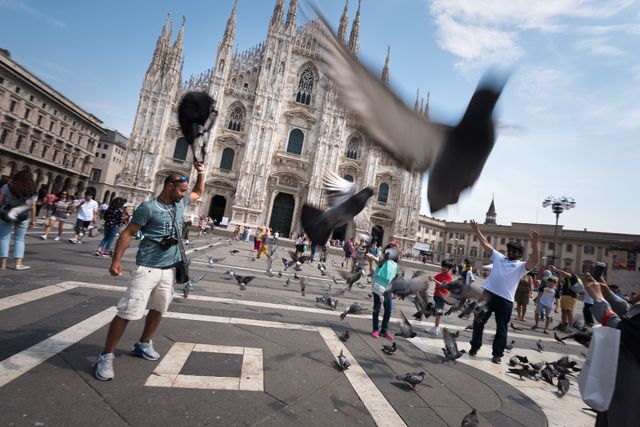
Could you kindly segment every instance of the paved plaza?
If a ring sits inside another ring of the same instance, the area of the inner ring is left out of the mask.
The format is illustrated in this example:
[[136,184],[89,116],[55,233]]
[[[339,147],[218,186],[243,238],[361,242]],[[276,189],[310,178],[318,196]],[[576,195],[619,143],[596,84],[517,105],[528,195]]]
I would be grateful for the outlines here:
[[[574,378],[569,393],[559,400],[553,387],[542,381],[522,380],[508,373],[508,353],[501,365],[491,364],[491,338],[495,324],[491,319],[485,330],[485,344],[475,358],[465,355],[455,364],[442,362],[442,339],[423,332],[432,322],[413,322],[419,333],[415,339],[397,338],[398,352],[389,356],[380,351],[386,339],[371,337],[369,284],[341,295],[335,312],[314,299],[329,290],[330,276],[322,277],[315,265],[304,265],[301,274],[311,281],[303,298],[291,269],[278,278],[282,265],[280,258],[293,246],[290,241],[280,241],[273,277],[265,275],[266,259],[253,260],[252,243],[231,241],[227,230],[215,230],[213,236],[193,240],[187,251],[192,260],[191,277],[207,273],[185,300],[180,286],[153,342],[162,357],[154,362],[135,357],[128,350],[140,335],[144,321],[131,321],[116,351],[114,380],[104,383],[93,378],[93,362],[103,346],[109,323],[130,274],[115,278],[108,274],[109,259],[94,256],[99,237],[89,238],[80,246],[61,241],[41,241],[39,228],[28,232],[25,263],[33,267],[27,271],[4,270],[0,274],[0,409],[4,425],[97,425],[101,426],[188,425],[244,426],[249,425],[345,426],[362,425],[399,426],[457,426],[473,407],[480,414],[480,426],[590,426],[596,417],[584,409]],[[528,312],[529,324],[515,323],[526,329],[508,334],[516,342],[513,354],[527,355],[531,361],[554,361],[565,354],[581,362],[586,349],[574,343],[558,344],[551,336],[530,330],[533,314]],[[459,347],[468,351],[471,332],[463,329],[470,323],[454,315],[442,318],[445,327],[460,331]],[[416,310],[410,300],[394,300],[391,330],[397,331],[401,311],[410,316]],[[423,383],[411,390],[394,376],[424,370],[427,374]],[[354,300],[368,308],[370,314],[350,315],[342,322],[338,314]],[[254,275],[245,292],[223,274],[230,269],[241,275]],[[435,274],[437,266],[402,261],[399,267],[409,275],[418,268]],[[333,364],[341,350],[353,364],[342,373]],[[338,249],[329,254],[330,275],[341,269]],[[135,253],[133,246],[124,256],[124,271],[132,269]],[[209,256],[226,258],[212,268],[206,264]],[[352,337],[344,343],[337,338],[348,328]],[[541,339],[546,351],[535,351],[537,340]]]

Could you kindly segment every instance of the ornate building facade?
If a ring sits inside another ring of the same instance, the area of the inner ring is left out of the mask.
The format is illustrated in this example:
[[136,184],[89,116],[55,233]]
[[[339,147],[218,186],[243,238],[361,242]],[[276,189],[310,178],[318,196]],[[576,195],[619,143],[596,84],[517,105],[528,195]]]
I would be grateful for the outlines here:
[[[368,140],[318,67],[319,58],[313,34],[318,28],[315,20],[296,28],[297,0],[291,0],[286,14],[284,0],[276,0],[264,42],[242,53],[233,53],[236,27],[236,5],[232,10],[212,68],[182,84],[184,19],[176,40],[172,41],[168,18],[156,44],[151,63],[145,75],[125,165],[119,181],[118,194],[137,202],[156,195],[168,171],[179,170],[187,174],[193,174],[188,147],[177,141],[180,134],[175,109],[183,93],[194,90],[207,91],[216,101],[219,117],[207,143],[207,177],[205,193],[200,201],[189,208],[188,214],[209,215],[217,219],[228,217],[232,223],[269,226],[285,235],[300,231],[300,211],[303,203],[325,206],[321,179],[324,171],[331,170],[356,183],[359,189],[369,185],[375,192],[364,211],[345,227],[335,232],[335,238],[349,237],[361,232],[374,233],[381,242],[396,240],[407,250],[411,250],[417,231],[423,175],[420,171],[411,173],[398,168],[392,159]],[[352,22],[348,40],[348,9],[346,4],[338,28],[338,35],[356,55],[359,48],[360,4]],[[381,75],[382,81],[389,82],[389,49]],[[415,106],[418,113],[428,115],[428,107],[417,98]]]

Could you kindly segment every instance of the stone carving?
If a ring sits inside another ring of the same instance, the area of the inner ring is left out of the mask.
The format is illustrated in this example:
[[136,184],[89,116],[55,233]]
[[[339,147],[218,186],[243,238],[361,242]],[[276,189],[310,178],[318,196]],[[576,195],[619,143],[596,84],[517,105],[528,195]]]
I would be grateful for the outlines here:
[[284,176],[279,177],[278,183],[283,186],[291,188],[297,188],[298,186],[298,181],[297,179],[293,177],[288,175],[284,175]]

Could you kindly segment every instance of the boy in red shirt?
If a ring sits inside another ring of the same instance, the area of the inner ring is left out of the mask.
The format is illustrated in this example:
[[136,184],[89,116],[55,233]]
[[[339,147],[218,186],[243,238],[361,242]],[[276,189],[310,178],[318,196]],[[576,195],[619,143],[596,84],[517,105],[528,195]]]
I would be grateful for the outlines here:
[[425,331],[435,335],[440,335],[440,330],[439,326],[445,302],[442,297],[448,295],[448,290],[444,289],[441,289],[442,285],[449,283],[453,281],[453,276],[450,271],[453,265],[450,261],[444,260],[441,264],[441,272],[434,277],[429,276],[429,279],[435,283],[434,298],[434,303],[438,313],[435,317],[435,326]]

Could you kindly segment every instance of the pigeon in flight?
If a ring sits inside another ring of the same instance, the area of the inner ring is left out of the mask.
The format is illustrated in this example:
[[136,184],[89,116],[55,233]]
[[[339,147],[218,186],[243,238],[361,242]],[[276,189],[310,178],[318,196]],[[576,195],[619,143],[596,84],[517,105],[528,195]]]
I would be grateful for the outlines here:
[[461,423],[461,427],[478,427],[479,425],[479,420],[477,412],[475,408],[470,412],[470,413],[466,414]]
[[429,287],[429,281],[427,276],[421,275],[414,278],[408,279],[398,274],[391,282],[391,287],[392,293],[401,298],[405,297],[409,295],[414,295],[420,292],[426,293]]
[[350,338],[350,332],[349,330],[345,330],[339,337],[339,339],[343,342],[347,342]]
[[351,365],[346,356],[343,355],[343,350],[341,350],[340,354],[339,354],[337,363],[340,370],[343,371],[349,368]]
[[193,285],[205,278],[207,274],[206,273],[201,275],[200,275],[193,278],[188,281],[185,285],[183,289],[183,294],[184,298],[187,298],[190,292],[193,288]]
[[208,267],[213,268],[215,267],[215,264],[217,264],[225,259],[225,257],[217,258],[212,257],[210,256],[208,260]]
[[340,270],[338,272],[341,277],[346,281],[348,288],[350,291],[352,287],[354,283],[355,283],[363,277],[364,271],[361,267],[357,267],[357,271],[352,273]]
[[323,185],[326,191],[329,207],[325,211],[304,203],[302,208],[301,221],[302,227],[311,240],[312,244],[324,245],[328,240],[334,228],[344,225],[364,209],[368,200],[375,192],[368,187],[357,192],[356,184],[349,181],[330,171],[326,171],[323,177]]
[[326,20],[316,7],[316,13],[320,18],[320,29],[317,40],[324,72],[332,82],[337,92],[359,122],[361,129],[367,133],[371,141],[380,146],[389,154],[397,160],[400,166],[410,171],[429,169],[429,177],[427,194],[431,212],[435,212],[451,204],[457,203],[461,192],[476,182],[494,145],[495,135],[492,112],[507,80],[485,78],[481,81],[471,99],[463,118],[454,126],[433,122],[415,113],[373,73],[366,68],[344,45],[334,34]]
[[441,363],[452,361],[457,364],[456,359],[460,358],[465,352],[465,350],[459,350],[455,339],[451,333],[447,328],[443,328],[443,338],[445,346],[442,350],[444,354],[444,358]]
[[[592,337],[592,332],[588,331],[585,332],[581,331],[576,331],[571,334],[563,338],[557,337],[556,340],[564,343],[564,340],[571,338],[586,347],[589,347]],[[554,332],[554,338],[556,335]]]
[[558,336],[557,332],[554,331],[554,339],[558,342],[564,344],[562,345],[566,345],[566,343],[564,343],[563,339],[562,339]]
[[412,338],[416,336],[416,332],[414,331],[412,326],[402,311],[400,312],[401,314],[403,319],[400,325],[400,328],[401,332],[397,332],[396,331],[395,336],[401,336],[405,338]]
[[401,377],[400,376],[396,376],[397,381],[398,380],[403,381],[409,385],[413,390],[415,390],[415,386],[423,382],[426,373],[423,371],[418,372],[420,373],[408,373]]
[[245,289],[246,291],[246,285],[250,282],[256,277],[252,276],[244,276],[234,275],[234,276],[240,287],[240,290],[244,291]]
[[359,314],[367,311],[367,309],[361,306],[356,302],[350,304],[340,316],[341,321],[343,321],[345,317],[349,314]]
[[391,343],[393,344],[387,344],[383,345],[382,351],[387,354],[390,355],[396,352],[397,348],[397,345],[395,341]]

